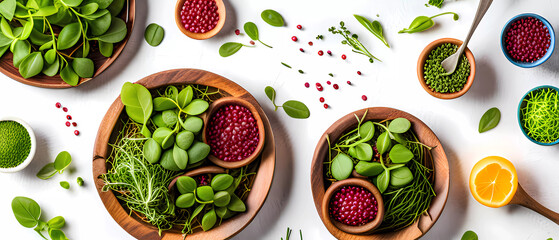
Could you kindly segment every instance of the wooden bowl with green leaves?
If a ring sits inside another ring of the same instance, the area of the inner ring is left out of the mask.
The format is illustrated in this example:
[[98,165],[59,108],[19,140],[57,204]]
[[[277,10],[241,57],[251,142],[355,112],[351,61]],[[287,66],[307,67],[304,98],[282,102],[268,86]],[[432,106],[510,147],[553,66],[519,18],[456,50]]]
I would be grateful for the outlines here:
[[[383,240],[392,239],[396,240],[417,239],[424,235],[434,224],[444,209],[449,191],[449,166],[444,150],[438,138],[428,126],[413,115],[396,109],[383,107],[373,107],[359,110],[344,116],[329,127],[319,140],[313,156],[311,168],[311,185],[315,206],[320,217],[326,227],[334,237],[340,239],[363,240]],[[325,213],[324,198],[328,197],[326,193],[332,186],[336,187],[344,179],[364,179],[374,184],[382,194],[382,198],[384,205],[384,218],[380,226],[371,232],[367,231],[361,234],[349,233],[338,227],[333,223],[332,214]],[[399,196],[409,196],[413,199],[412,195],[418,193],[413,189],[432,189],[432,193],[427,199],[431,202],[421,202],[415,201],[418,211],[427,210],[417,218],[408,218],[405,223],[400,216],[391,212],[392,206],[396,206],[404,201],[397,201]],[[424,177],[416,175],[424,166],[429,175]],[[419,184],[428,184],[433,188],[423,185],[419,188]],[[394,122],[401,123],[390,126]],[[402,150],[407,147],[411,150]],[[360,173],[355,175],[354,170]],[[354,150],[348,150],[355,146]]]

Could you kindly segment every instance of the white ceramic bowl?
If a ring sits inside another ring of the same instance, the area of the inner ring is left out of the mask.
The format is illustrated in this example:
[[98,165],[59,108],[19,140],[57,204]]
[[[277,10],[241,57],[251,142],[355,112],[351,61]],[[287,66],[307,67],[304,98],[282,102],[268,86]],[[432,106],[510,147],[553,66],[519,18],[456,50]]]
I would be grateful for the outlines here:
[[24,126],[28,133],[30,137],[31,143],[31,148],[29,154],[25,160],[22,163],[15,167],[11,168],[0,168],[0,172],[10,173],[15,172],[21,171],[22,170],[29,165],[29,163],[33,160],[36,150],[36,138],[33,130],[26,122],[19,118],[15,117],[2,117],[1,116],[0,121],[14,121],[19,123],[23,126]]

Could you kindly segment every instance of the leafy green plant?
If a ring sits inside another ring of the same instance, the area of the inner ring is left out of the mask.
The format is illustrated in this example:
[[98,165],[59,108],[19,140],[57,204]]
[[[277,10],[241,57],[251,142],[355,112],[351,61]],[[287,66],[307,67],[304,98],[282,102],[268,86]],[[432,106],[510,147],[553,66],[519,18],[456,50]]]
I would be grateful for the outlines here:
[[398,32],[399,33],[412,33],[421,32],[426,30],[434,26],[435,22],[432,19],[442,15],[451,14],[452,14],[455,21],[459,19],[459,18],[458,14],[451,12],[445,12],[431,17],[423,16],[419,16],[414,19],[408,28],[405,28]]
[[141,132],[146,137],[151,137],[151,133],[147,127],[147,123],[152,114],[153,110],[153,106],[151,93],[143,86],[139,84],[134,84],[127,81],[123,86],[121,90],[121,100],[126,110],[128,116],[135,121],[143,124]]
[[164,37],[165,33],[164,29],[159,25],[154,23],[151,23],[146,29],[144,35],[144,37],[146,41],[149,45],[154,46],[154,47],[160,45]]
[[351,34],[351,33],[345,26],[345,24],[342,20],[340,23],[340,29],[335,29],[337,28],[333,26],[327,30],[333,34],[341,34],[344,39],[341,43],[348,46],[352,47],[352,51],[356,53],[364,55],[368,57],[369,57],[369,62],[373,63],[375,59],[379,61],[381,61],[379,59],[372,55],[362,43],[358,40],[358,36],[355,34]]
[[282,16],[277,11],[269,9],[265,10],[261,13],[261,18],[267,23],[272,26],[278,27],[282,27],[284,25],[284,21]]
[[380,40],[389,48],[391,48],[383,35],[383,30],[381,25],[379,21],[376,20],[372,21],[372,22],[365,17],[358,15],[354,14],[354,16],[357,20],[360,23],[368,30]]
[[461,238],[461,240],[478,240],[478,235],[474,232],[470,230],[468,231],[466,231]]
[[274,111],[277,111],[279,107],[283,108],[287,115],[293,118],[301,119],[305,119],[309,117],[310,116],[310,112],[307,106],[303,103],[295,100],[291,100],[287,101],[281,106],[276,105],[275,100],[276,96],[276,92],[275,89],[270,86],[265,87],[265,92],[267,96],[272,102],[275,108]]
[[228,42],[224,44],[219,48],[219,53],[221,57],[228,57],[234,54],[239,51],[242,47],[253,47],[255,46],[246,45],[241,43],[235,42]]
[[261,43],[267,47],[272,48],[272,47],[266,44],[259,39],[259,32],[257,26],[252,22],[248,22],[244,24],[244,29],[247,35],[253,40],[257,41]]
[[36,175],[39,178],[44,180],[48,179],[52,177],[57,173],[62,174],[67,167],[71,164],[72,160],[71,156],[67,151],[63,151],[59,153],[55,159],[55,161],[47,164],[42,168],[39,171]]
[[64,233],[61,229],[65,226],[65,220],[62,216],[58,216],[51,219],[47,222],[41,221],[41,209],[38,203],[32,199],[26,197],[18,196],[13,199],[11,204],[12,210],[17,221],[23,226],[27,228],[33,228],[43,239],[47,239],[42,233],[47,232],[49,237],[53,240],[68,240]]
[[436,7],[441,8],[443,3],[444,3],[444,0],[429,0],[428,4]]
[[13,64],[24,78],[30,78],[42,73],[48,76],[54,76],[58,74],[67,83],[74,86],[78,84],[80,78],[92,78],[94,73],[94,65],[92,60],[88,58],[92,50],[91,45],[97,43],[102,54],[107,57],[111,57],[113,50],[113,44],[123,41],[128,31],[126,24],[122,19],[115,17],[124,7],[123,0],[64,0],[42,1],[31,0],[24,4],[14,0],[6,0],[0,3],[1,18],[0,23],[0,56],[9,50],[13,53]]
[[498,108],[494,107],[495,108],[491,108],[485,112],[480,120],[478,130],[479,133],[482,133],[492,129],[496,127],[500,121],[501,116],[501,112]]

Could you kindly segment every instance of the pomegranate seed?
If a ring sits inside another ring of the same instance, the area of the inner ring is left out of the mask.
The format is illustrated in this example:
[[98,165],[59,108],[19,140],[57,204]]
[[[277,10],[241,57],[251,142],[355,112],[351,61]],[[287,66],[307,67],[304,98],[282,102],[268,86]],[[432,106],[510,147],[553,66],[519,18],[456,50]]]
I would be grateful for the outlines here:
[[68,127],[72,126],[70,125],[72,124],[68,121],[64,124]]
[[323,97],[320,97],[319,100],[322,104],[325,100]]
[[363,74],[359,71],[357,71],[358,76],[359,75],[361,75]]
[[339,88],[338,84],[333,84],[333,88],[337,90],[338,88],[339,90]]
[[327,54],[330,54],[328,55],[332,56],[332,52],[329,50],[328,49]]
[[61,108],[61,103],[58,102],[55,104],[56,108]]
[[302,26],[301,25],[297,25],[297,29],[302,29]]
[[251,40],[250,43],[251,45],[255,45],[255,42]]
[[331,85],[331,81],[329,81],[325,82],[329,85]]
[[307,82],[304,84],[306,88],[309,88],[310,86],[311,85]]
[[538,19],[531,17],[520,19],[512,23],[505,36],[505,44],[508,55],[516,61],[527,62],[533,62],[542,58],[547,52],[550,47],[551,37],[548,28]]
[[320,83],[316,83],[316,87],[318,91],[323,91],[323,88],[321,84]]
[[304,49],[302,48],[298,49],[302,52],[304,52]]
[[71,115],[67,115],[66,117],[68,120],[72,120],[72,119]]
[[308,44],[309,46],[313,46],[313,42],[311,41],[309,41]]
[[332,197],[328,206],[329,213],[332,218],[341,223],[352,226],[360,226],[372,221],[376,218],[378,211],[378,204],[376,199],[372,193],[363,187],[355,186],[344,186],[335,192],[333,197]]
[[236,35],[240,35],[240,30],[238,29],[236,29],[235,32]]
[[367,101],[367,96],[366,95],[362,95],[362,97],[361,97],[363,101]]
[[299,39],[295,36],[294,35],[291,39],[293,40],[291,41],[296,41]]
[[344,54],[343,53],[341,57],[344,61],[346,59],[346,55]]
[[329,105],[327,104],[325,104],[323,105],[325,109],[328,109],[329,107]]
[[78,123],[74,122],[71,124],[75,127],[78,125],[76,124]]
[[[192,0],[186,0],[181,10],[180,16],[181,22],[185,29],[191,32],[196,33],[203,33],[208,32],[215,28],[220,18],[217,5],[215,0],[206,1]],[[240,35],[240,30],[238,34],[236,29],[235,34]]]
[[68,110],[68,108],[64,107],[61,109],[65,112],[69,111]]
[[77,137],[80,133],[78,130],[75,130],[74,133]]
[[322,56],[324,54],[322,50],[319,50],[318,53],[319,56]]
[[351,81],[347,81],[347,84],[350,85],[351,85]]

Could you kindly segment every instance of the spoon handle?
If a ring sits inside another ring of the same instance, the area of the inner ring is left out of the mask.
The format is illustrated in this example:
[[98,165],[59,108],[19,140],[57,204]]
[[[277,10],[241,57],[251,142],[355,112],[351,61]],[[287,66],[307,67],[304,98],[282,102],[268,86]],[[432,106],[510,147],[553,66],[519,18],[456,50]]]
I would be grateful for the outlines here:
[[494,0],[480,0],[474,19],[471,26],[468,34],[463,43],[458,51],[459,52],[459,56],[463,53],[473,34],[483,17],[491,5],[493,1]]
[[551,220],[557,224],[559,224],[559,214],[545,207],[539,203],[527,194],[520,184],[519,183],[517,190],[514,197],[513,198],[510,203],[513,204],[517,204],[523,206],[532,210],[542,215]]

